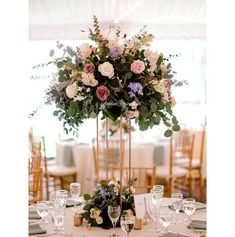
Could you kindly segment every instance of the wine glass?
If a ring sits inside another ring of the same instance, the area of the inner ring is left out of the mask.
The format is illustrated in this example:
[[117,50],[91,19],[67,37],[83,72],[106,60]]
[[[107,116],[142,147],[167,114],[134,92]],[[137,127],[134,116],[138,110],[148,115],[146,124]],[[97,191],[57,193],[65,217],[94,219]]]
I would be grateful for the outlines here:
[[[121,210],[119,205],[116,206],[110,205],[108,207],[108,215],[112,223],[113,227],[114,231],[115,230],[116,224],[118,220],[121,213]],[[118,236],[118,235],[114,233],[112,236]]]
[[196,203],[194,198],[187,198],[183,200],[183,209],[186,214],[188,217],[188,219],[186,220],[191,221],[191,217],[195,211],[196,207]]
[[80,183],[70,183],[70,191],[74,204],[75,212],[76,210],[76,202],[78,199],[80,194],[81,188],[81,187]]
[[66,206],[66,204],[68,196],[68,191],[66,190],[60,190],[56,191],[55,195],[54,208],[56,209],[60,209],[65,210]]
[[38,201],[37,204],[37,211],[38,215],[42,218],[42,223],[48,224],[47,223],[49,222],[45,221],[45,219],[49,212],[50,206],[49,207],[49,202],[47,201]]
[[170,224],[172,219],[172,215],[168,208],[163,207],[160,209],[159,220],[160,222],[164,228],[165,232],[168,233],[168,228]]
[[135,223],[135,216],[131,216],[123,215],[121,216],[121,220],[120,222],[122,230],[128,235],[125,236],[129,237],[129,233],[133,230]]
[[181,223],[179,219],[179,212],[182,208],[183,202],[183,197],[182,193],[172,193],[171,195],[172,205],[176,212],[176,221],[174,221],[172,222],[177,224]]
[[162,185],[154,185],[152,189],[151,190],[151,197],[153,204],[158,205],[161,201],[164,194],[164,186]]

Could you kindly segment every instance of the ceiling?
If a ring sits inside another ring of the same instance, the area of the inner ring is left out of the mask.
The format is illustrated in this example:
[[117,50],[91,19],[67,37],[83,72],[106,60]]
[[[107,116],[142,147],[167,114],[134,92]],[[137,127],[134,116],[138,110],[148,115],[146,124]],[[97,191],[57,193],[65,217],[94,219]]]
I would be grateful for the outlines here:
[[88,33],[80,30],[87,30],[93,26],[92,16],[97,15],[102,30],[107,31],[109,26],[120,26],[122,30],[130,36],[136,33],[145,25],[147,26],[147,31],[154,34],[160,39],[173,38],[206,38],[206,0],[29,0],[29,40],[59,40],[87,39]]

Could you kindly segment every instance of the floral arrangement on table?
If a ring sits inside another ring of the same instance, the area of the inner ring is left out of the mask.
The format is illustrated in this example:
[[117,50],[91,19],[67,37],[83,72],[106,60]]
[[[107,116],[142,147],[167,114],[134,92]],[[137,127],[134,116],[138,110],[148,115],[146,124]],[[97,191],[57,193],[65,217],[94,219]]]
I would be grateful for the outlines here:
[[[120,128],[122,125],[123,133],[128,133],[128,128],[129,124],[128,124],[126,119],[124,118],[122,119],[122,123],[121,125],[120,119],[118,119],[114,121],[112,120],[108,120],[108,130],[110,134],[110,136],[112,136],[117,133],[120,129]],[[102,133],[105,137],[105,133],[104,132],[106,128],[106,122],[105,120],[102,124]],[[130,129],[131,131],[135,131],[135,128],[131,125]]]
[[[171,136],[173,131],[179,131],[180,127],[178,123],[177,118],[173,115],[172,108],[176,104],[176,100],[172,95],[172,86],[180,86],[184,83],[173,79],[173,72],[169,60],[172,56],[165,58],[162,53],[152,52],[149,47],[154,37],[152,34],[147,34],[145,28],[128,40],[126,34],[122,34],[119,28],[117,27],[114,38],[109,39],[102,34],[100,28],[97,18],[94,15],[94,31],[89,28],[89,37],[94,43],[94,45],[84,43],[75,49],[57,42],[57,46],[63,53],[62,57],[56,58],[53,62],[57,67],[57,78],[50,86],[47,92],[47,103],[51,103],[55,102],[56,106],[54,113],[59,119],[64,121],[63,125],[66,132],[73,131],[77,131],[80,124],[86,119],[91,118],[95,118],[101,113],[102,119],[107,118],[115,122],[121,115],[129,120],[134,118],[141,131],[149,129],[163,121],[167,128],[164,134],[167,137]],[[54,54],[52,49],[50,56]]]
[[[88,222],[92,226],[97,226],[105,228],[109,228],[112,227],[112,224],[107,213],[108,205],[120,205],[120,181],[116,180],[112,180],[107,184],[96,184],[96,193],[92,196],[89,194],[84,194],[84,199],[86,203],[83,209],[83,216]],[[135,214],[134,203],[134,199],[133,194],[136,192],[132,185],[136,180],[136,178],[129,181],[127,186],[122,186],[122,212],[126,212],[128,214]]]

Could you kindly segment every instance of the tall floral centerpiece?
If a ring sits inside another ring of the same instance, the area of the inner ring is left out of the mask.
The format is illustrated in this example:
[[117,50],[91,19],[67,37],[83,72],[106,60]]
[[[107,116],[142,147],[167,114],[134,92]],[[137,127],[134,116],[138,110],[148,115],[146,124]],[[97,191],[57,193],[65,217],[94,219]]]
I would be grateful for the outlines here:
[[89,29],[89,39],[92,40],[93,44],[84,43],[75,49],[73,49],[58,42],[58,47],[63,53],[62,57],[56,58],[53,62],[57,67],[57,76],[51,85],[47,92],[47,102],[56,104],[56,109],[53,114],[63,121],[65,132],[76,131],[81,123],[86,119],[91,118],[96,118],[101,113],[102,119],[107,118],[115,122],[120,116],[130,119],[134,119],[142,131],[157,125],[162,121],[166,127],[164,135],[168,137],[172,135],[172,131],[178,131],[180,128],[176,117],[173,115],[172,108],[176,103],[175,99],[172,95],[172,87],[176,85],[180,85],[180,82],[173,80],[173,72],[168,58],[161,53],[154,52],[149,48],[154,36],[148,33],[143,29],[136,35],[129,39],[117,27],[114,38],[105,37],[101,32],[97,18],[94,15],[94,30]]

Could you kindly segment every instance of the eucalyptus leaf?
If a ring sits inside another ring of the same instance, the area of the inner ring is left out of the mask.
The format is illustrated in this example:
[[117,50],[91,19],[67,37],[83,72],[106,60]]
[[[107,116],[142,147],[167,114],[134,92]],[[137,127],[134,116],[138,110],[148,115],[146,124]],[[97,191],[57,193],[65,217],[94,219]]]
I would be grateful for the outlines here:
[[170,131],[169,129],[165,131],[164,134],[165,137],[169,137],[172,136],[173,133],[171,129]]

